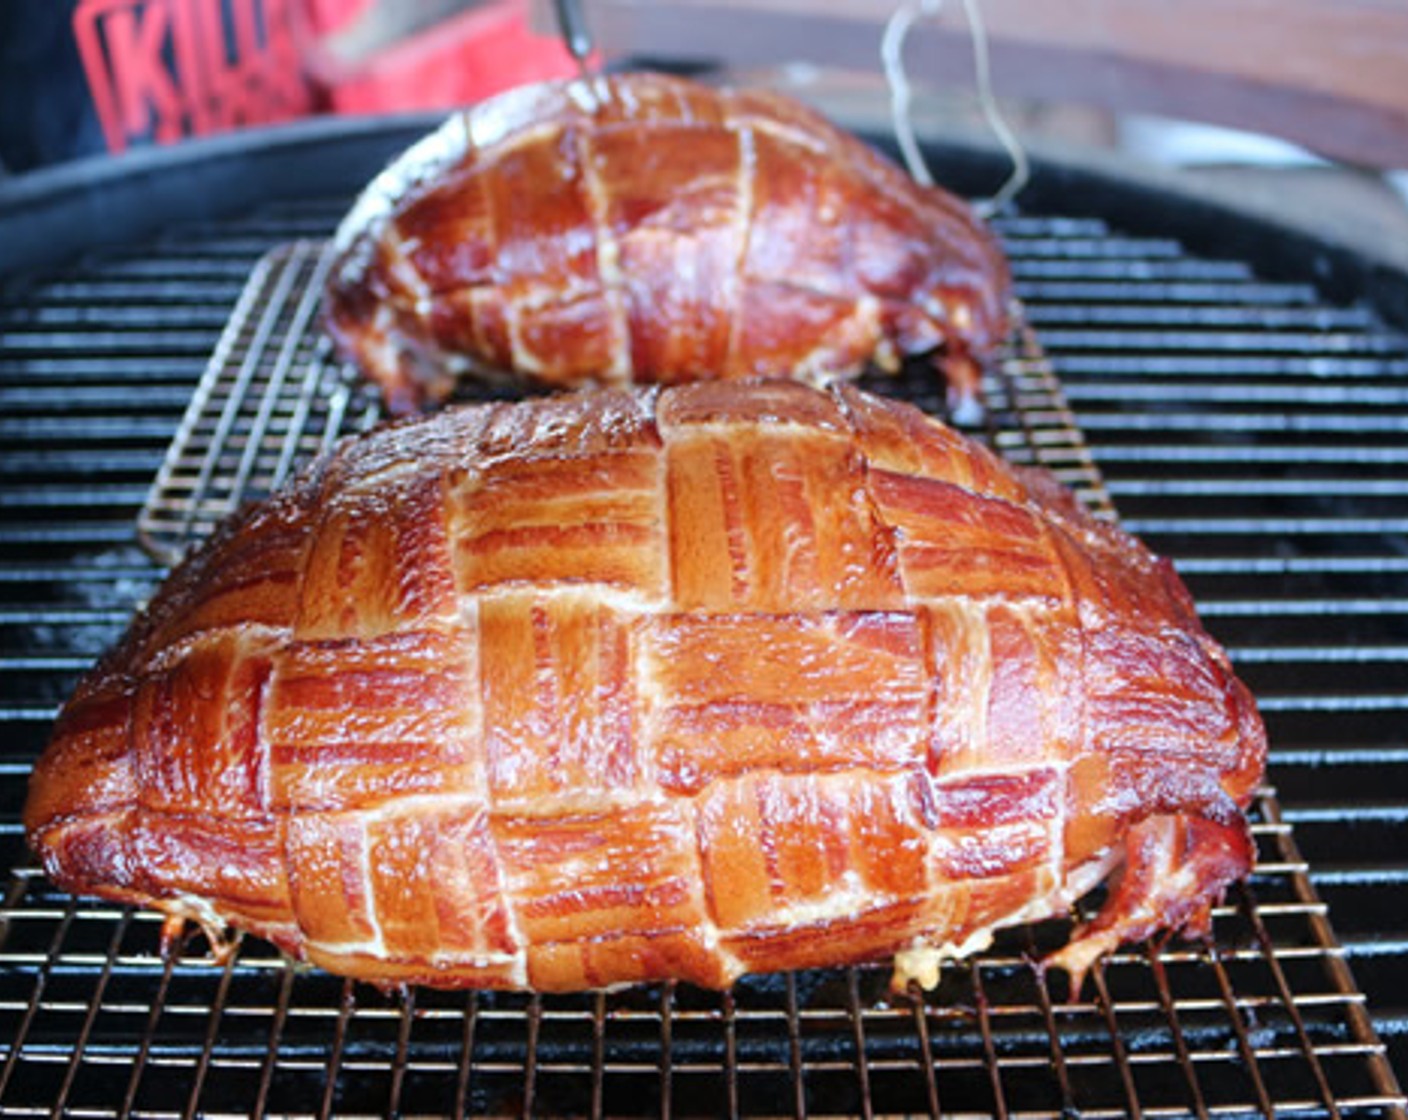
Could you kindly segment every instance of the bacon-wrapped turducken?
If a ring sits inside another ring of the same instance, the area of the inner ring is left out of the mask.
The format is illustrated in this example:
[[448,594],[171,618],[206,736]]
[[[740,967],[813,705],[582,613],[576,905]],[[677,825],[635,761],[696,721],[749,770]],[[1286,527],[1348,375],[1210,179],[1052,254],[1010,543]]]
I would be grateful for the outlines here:
[[656,390],[612,390],[447,411],[346,442],[290,488],[231,522],[172,575],[120,644],[79,686],[32,778],[24,825],[48,875],[63,887],[252,932],[330,970],[380,983],[574,990],[669,978],[722,987],[745,973],[897,957],[901,976],[933,981],[936,959],[981,948],[996,928],[1058,914],[1112,873],[1109,900],[1054,959],[1077,973],[1123,940],[1204,927],[1212,904],[1253,859],[1244,810],[1261,775],[1266,743],[1253,701],[1199,621],[1174,570],[1121,530],[1092,518],[1047,475],[1021,472],[917,410],[848,388],[714,382]]
[[657,74],[630,74],[524,87],[458,114],[391,164],[368,188],[338,230],[326,298],[326,322],[335,340],[382,389],[392,412],[410,412],[446,398],[461,375],[505,373],[548,388],[790,376],[813,383],[854,376],[868,364],[894,371],[902,357],[932,352],[948,383],[951,411],[968,419],[978,414],[979,370],[1004,335],[1010,293],[1007,266],[994,239],[962,201],[939,189],[922,187],[877,152],[792,99],[764,91],[727,91]]

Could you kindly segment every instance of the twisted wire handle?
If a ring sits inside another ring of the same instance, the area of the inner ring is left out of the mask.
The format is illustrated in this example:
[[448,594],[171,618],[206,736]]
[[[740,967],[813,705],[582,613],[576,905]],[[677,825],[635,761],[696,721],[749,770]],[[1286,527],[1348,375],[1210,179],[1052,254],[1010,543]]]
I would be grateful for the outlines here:
[[[887,22],[881,41],[881,56],[884,74],[890,90],[892,123],[903,159],[912,176],[924,186],[934,186],[934,180],[916,139],[911,114],[911,89],[903,59],[904,43],[913,25],[922,18],[936,18],[943,10],[944,0],[902,0]],[[961,0],[969,30],[980,107],[986,122],[1011,160],[1012,169],[1006,181],[991,198],[975,203],[974,210],[986,219],[998,211],[1020,192],[1030,178],[1030,166],[1025,150],[1001,113],[993,91],[986,29],[977,0]]]

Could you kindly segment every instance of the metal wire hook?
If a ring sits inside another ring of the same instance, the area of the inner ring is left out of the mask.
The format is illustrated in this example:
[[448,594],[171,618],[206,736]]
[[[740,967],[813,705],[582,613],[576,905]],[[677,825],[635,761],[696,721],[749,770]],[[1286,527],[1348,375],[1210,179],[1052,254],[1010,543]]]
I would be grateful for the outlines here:
[[555,0],[555,8],[560,36],[577,63],[581,76],[586,77],[593,73],[592,58],[595,44],[580,0]]
[[[880,50],[883,69],[891,96],[891,115],[896,138],[908,170],[917,181],[926,186],[934,186],[934,180],[916,140],[911,114],[911,89],[903,60],[903,47],[912,25],[922,18],[939,16],[945,0],[903,0],[886,23]],[[1024,148],[1003,117],[993,92],[986,30],[977,0],[961,0],[969,29],[979,103],[986,122],[1011,160],[1012,169],[1006,181],[990,199],[975,204],[974,209],[984,218],[991,216],[1020,192],[1030,178],[1030,167]]]

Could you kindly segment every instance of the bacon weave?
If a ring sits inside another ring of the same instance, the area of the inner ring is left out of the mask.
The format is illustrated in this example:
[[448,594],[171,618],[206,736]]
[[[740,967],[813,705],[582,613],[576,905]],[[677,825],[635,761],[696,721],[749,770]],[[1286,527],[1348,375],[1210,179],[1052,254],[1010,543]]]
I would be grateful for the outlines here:
[[671,977],[718,988],[746,972],[832,965],[899,954],[902,970],[932,979],[932,956],[973,951],[998,927],[1061,913],[1112,870],[1119,874],[1105,907],[1055,959],[1077,973],[1121,940],[1205,926],[1212,901],[1251,864],[1245,808],[1261,775],[1266,741],[1254,706],[1169,565],[1117,528],[1092,518],[1046,474],[1019,471],[915,409],[847,388],[720,382],[455,409],[345,442],[285,492],[243,513],[175,571],[117,648],[78,687],[34,773],[24,824],[49,876],[63,887],[253,932],[330,970],[381,983],[574,990]]
[[459,114],[406,152],[373,181],[341,225],[327,291],[327,324],[335,340],[383,390],[392,412],[411,412],[445,399],[462,375],[508,375],[551,388],[773,377],[818,383],[857,375],[868,361],[893,371],[904,356],[933,352],[949,384],[951,409],[969,417],[979,408],[979,369],[1004,336],[1010,295],[1007,266],[995,240],[964,203],[942,189],[921,187],[880,154],[793,99],[767,91],[722,91],[681,79],[645,73],[522,87]]

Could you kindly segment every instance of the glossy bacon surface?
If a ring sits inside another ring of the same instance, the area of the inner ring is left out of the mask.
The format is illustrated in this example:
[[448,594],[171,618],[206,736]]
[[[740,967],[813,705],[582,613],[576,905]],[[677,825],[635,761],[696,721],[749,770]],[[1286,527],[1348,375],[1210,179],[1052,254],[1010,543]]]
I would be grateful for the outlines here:
[[64,887],[249,930],[331,970],[375,981],[567,990],[670,977],[720,987],[741,974],[899,955],[900,973],[931,979],[936,955],[973,951],[998,927],[1060,913],[1111,871],[1119,876],[1105,908],[1056,959],[1076,972],[1119,941],[1204,923],[1212,900],[1250,865],[1245,807],[1260,776],[1266,744],[1252,700],[1199,622],[1173,569],[1120,530],[1090,518],[1048,475],[1017,471],[917,410],[851,389],[719,382],[452,410],[346,442],[289,490],[240,516],[180,567],[66,706],[33,778],[24,824],[49,876]]
[[858,374],[868,359],[893,370],[901,357],[939,349],[955,407],[973,410],[980,363],[1003,337],[1009,293],[1007,267],[994,239],[960,200],[940,190],[923,188],[875,151],[792,99],[765,91],[721,91],[682,79],[643,73],[523,87],[454,116],[375,179],[340,227],[327,293],[327,322],[334,339],[383,389],[391,410],[405,413],[445,398],[461,374],[501,370],[544,386],[623,385],[790,376],[815,383]]

